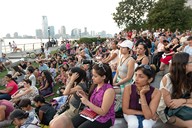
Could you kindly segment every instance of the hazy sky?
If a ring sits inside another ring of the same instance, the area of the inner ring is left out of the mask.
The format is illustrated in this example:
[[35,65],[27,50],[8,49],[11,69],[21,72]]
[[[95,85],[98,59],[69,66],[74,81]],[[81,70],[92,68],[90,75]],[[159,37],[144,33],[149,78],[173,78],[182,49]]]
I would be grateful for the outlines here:
[[83,32],[85,27],[87,27],[88,31],[94,30],[97,32],[104,30],[108,33],[114,34],[120,30],[117,25],[112,18],[112,14],[115,10],[121,0],[1,0],[0,14],[1,18],[0,19],[0,36],[5,36],[5,34],[10,33],[12,36],[14,32],[18,32],[20,36],[21,35],[26,34],[31,35],[35,35],[35,29],[41,28],[42,20],[42,16],[44,15],[48,17],[48,26],[55,26],[55,32],[58,33],[58,29],[63,25],[65,26],[68,34],[70,34],[73,28],[80,28]]

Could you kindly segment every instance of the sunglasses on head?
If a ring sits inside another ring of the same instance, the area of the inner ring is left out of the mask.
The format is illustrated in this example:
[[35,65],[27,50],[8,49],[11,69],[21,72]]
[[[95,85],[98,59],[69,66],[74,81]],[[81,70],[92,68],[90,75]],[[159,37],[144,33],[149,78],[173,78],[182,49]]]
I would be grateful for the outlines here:
[[106,71],[102,62],[97,63],[98,65],[98,67],[102,68],[104,71],[105,73]]
[[147,65],[142,64],[138,66],[141,67],[147,70],[151,70],[151,67],[148,65]]

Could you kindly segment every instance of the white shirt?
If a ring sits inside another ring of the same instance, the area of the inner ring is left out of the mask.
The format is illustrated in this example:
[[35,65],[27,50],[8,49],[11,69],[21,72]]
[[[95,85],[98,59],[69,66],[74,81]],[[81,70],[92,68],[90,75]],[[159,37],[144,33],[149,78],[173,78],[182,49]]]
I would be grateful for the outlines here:
[[32,83],[31,86],[36,86],[36,78],[34,74],[32,74],[29,76],[29,80],[30,79]]

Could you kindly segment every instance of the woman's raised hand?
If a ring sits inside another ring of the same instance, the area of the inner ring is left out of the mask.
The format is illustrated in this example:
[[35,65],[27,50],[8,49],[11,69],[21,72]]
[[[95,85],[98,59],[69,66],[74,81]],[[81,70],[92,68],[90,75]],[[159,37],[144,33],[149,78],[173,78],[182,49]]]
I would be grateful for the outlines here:
[[74,82],[79,76],[79,74],[77,73],[73,73],[71,77],[70,81]]

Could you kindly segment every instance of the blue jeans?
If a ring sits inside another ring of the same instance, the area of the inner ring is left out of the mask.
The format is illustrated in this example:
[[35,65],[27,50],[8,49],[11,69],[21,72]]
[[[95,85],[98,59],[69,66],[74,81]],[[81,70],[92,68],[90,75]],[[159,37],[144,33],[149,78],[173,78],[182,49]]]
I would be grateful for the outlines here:
[[140,115],[136,115],[138,120],[139,126],[139,128],[143,128],[143,123],[142,123],[145,118],[143,117],[145,116]]
[[11,98],[12,97],[8,94],[0,94],[0,100],[7,99],[5,100],[10,100]]

